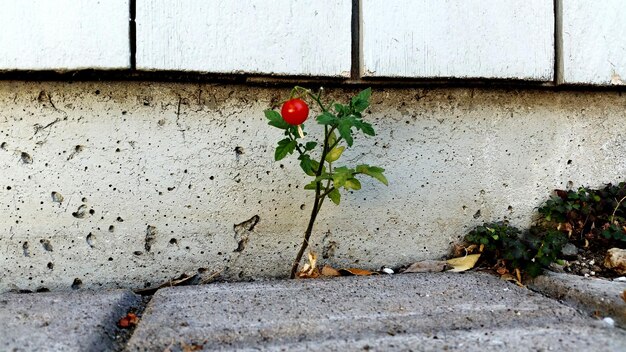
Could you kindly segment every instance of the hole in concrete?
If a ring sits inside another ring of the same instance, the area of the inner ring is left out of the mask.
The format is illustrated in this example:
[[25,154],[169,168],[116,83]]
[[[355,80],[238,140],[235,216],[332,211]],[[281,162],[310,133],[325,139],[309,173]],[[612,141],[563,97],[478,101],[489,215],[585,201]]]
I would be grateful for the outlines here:
[[81,282],[83,281],[78,278],[75,278],[71,286],[72,289],[75,290],[79,289],[81,288],[83,283]]
[[94,247],[94,243],[95,237],[92,233],[89,233],[86,238],[86,241],[88,245],[92,248]]
[[144,253],[140,251],[139,251],[135,251],[132,253],[136,256],[140,256]]
[[40,242],[42,245],[44,250],[50,252],[54,251],[53,250],[53,248],[49,240],[45,239],[41,239]]
[[83,218],[86,216],[87,205],[84,204],[80,206],[79,207],[76,212],[73,212],[72,215],[73,217],[82,219]]
[[170,239],[169,243],[173,245],[177,244],[177,239],[173,238],[171,239]]
[[108,229],[108,231],[112,233],[113,231],[114,233],[115,229],[114,225],[110,225]]
[[48,262],[47,264],[47,268],[51,270],[55,269],[54,268],[54,264],[52,262]]
[[29,154],[25,152],[21,152],[21,161],[25,164],[31,164],[33,163],[33,159],[32,158]]
[[63,202],[64,198],[59,192],[53,191],[51,194],[52,201],[55,202],[59,203]]
[[29,245],[28,242],[24,242],[22,246],[23,250],[23,255],[26,257],[30,257],[29,249]]

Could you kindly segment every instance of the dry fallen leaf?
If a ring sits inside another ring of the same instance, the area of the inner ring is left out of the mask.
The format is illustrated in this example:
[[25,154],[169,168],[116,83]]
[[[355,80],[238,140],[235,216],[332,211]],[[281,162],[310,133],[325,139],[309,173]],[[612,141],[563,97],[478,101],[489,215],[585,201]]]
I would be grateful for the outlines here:
[[455,272],[460,272],[472,269],[482,254],[472,254],[462,257],[450,259],[445,262],[454,268],[448,271]]
[[359,276],[369,276],[374,274],[375,273],[367,270],[356,268],[343,268],[338,270],[341,275],[344,276],[354,276],[352,275]]
[[130,328],[131,326],[135,326],[139,323],[139,319],[136,314],[132,313],[128,313],[127,315],[122,318],[118,321],[118,326],[122,328]]
[[416,262],[410,265],[407,269],[402,272],[405,273],[416,273],[435,272],[439,272],[444,271],[447,265],[446,261],[432,260],[425,260],[423,261]]
[[505,267],[498,267],[496,270],[496,272],[500,275],[504,275],[509,273],[508,269]]
[[507,281],[511,281],[516,283],[518,286],[523,287],[524,287],[522,283],[516,277],[509,273],[503,275],[501,275],[500,279]]
[[621,295],[621,297],[626,303],[626,290],[624,290]]
[[327,265],[326,265],[322,268],[321,273],[321,275],[324,276],[332,277],[341,276],[341,273],[337,270]]
[[315,252],[310,251],[308,255],[309,263],[305,264],[301,270],[297,273],[297,277],[300,278],[316,278],[320,276],[320,273],[316,266],[317,262],[317,256]]

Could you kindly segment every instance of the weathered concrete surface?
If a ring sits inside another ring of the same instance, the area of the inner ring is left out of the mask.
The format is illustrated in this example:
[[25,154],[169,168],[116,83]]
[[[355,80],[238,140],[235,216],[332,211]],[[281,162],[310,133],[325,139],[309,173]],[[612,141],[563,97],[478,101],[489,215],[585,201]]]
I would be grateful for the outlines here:
[[139,307],[141,299],[129,291],[118,290],[105,292],[94,292],[84,291],[69,293],[50,293],[20,294],[6,293],[0,295],[0,351],[108,351],[121,349],[123,341],[119,341],[118,335],[117,321],[126,314],[131,307]]
[[[294,157],[275,164],[272,152],[281,132],[267,125],[262,110],[287,97],[289,90],[203,84],[177,84],[137,82],[45,83],[1,81],[0,86],[0,184],[0,292],[13,289],[128,288],[154,287],[183,273],[209,275],[217,271],[229,279],[286,276],[304,231],[311,208],[312,194],[302,189],[307,182]],[[344,153],[345,164],[368,163],[383,166],[390,183],[389,188],[364,178],[362,191],[344,194],[340,207],[325,203],[310,242],[322,261],[340,267],[380,268],[439,258],[447,253],[450,244],[477,224],[506,217],[515,225],[528,226],[536,207],[543,202],[554,188],[615,182],[626,175],[626,97],[616,92],[561,92],[460,89],[387,89],[374,91],[371,111],[364,117],[378,130],[376,138],[357,137],[354,148]],[[345,101],[354,91],[327,90],[331,98]],[[248,226],[234,226],[249,220]]]
[[597,317],[603,318],[608,317],[614,319],[616,323],[622,327],[626,327],[626,304],[622,295],[626,296],[626,283],[594,278],[587,278],[570,274],[554,273],[547,273],[536,278],[529,284],[530,288],[551,297],[562,301]]
[[159,351],[169,347],[173,350],[185,345],[203,346],[205,350],[324,350],[343,351],[371,349],[383,351],[424,350],[461,350],[466,351],[517,350],[620,351],[626,349],[626,331],[604,327],[599,322],[582,316],[573,309],[528,290],[517,287],[487,274],[428,273],[362,278],[355,277],[324,280],[300,280],[223,284],[169,288],[158,291],[149,304],[139,325],[128,344],[128,351]]

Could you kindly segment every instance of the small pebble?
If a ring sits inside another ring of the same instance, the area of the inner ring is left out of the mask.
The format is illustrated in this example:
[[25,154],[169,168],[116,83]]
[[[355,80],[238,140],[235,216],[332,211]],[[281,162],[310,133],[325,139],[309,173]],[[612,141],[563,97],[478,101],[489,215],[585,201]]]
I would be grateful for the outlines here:
[[622,282],[626,282],[626,277],[622,276],[623,277],[618,277],[612,280],[615,281]]
[[382,272],[386,274],[390,274],[388,275],[394,274],[394,271],[392,269],[388,268],[386,268],[386,267],[382,269]]
[[594,265],[595,264],[595,260],[591,260],[590,262],[589,260],[589,265]]
[[610,327],[614,327],[615,325],[615,320],[609,317],[605,317],[603,320],[603,321],[606,325]]
[[588,278],[590,276],[588,275],[590,274],[586,273],[585,272],[584,277]]
[[596,275],[595,271],[590,271],[590,273],[588,273],[592,276],[595,276]]

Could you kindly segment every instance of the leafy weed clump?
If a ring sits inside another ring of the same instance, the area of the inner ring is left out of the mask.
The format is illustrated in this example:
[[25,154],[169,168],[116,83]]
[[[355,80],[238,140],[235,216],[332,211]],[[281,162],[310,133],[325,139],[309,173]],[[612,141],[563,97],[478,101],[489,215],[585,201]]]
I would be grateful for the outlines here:
[[559,231],[554,230],[544,231],[537,227],[533,227],[524,233],[517,228],[510,225],[506,222],[496,222],[484,224],[475,228],[465,236],[464,241],[470,244],[469,248],[476,250],[481,253],[481,259],[496,270],[501,275],[510,275],[515,272],[518,283],[522,280],[522,273],[532,277],[539,275],[545,267],[556,261],[561,249],[567,242],[567,237]]
[[605,246],[613,246],[624,247],[626,243],[626,182],[622,182],[616,185],[609,184],[600,189],[593,189],[582,187],[577,190],[556,190],[554,195],[538,210],[541,216],[541,226],[548,229],[554,229],[565,232],[573,243],[587,247],[590,242],[599,242]]

